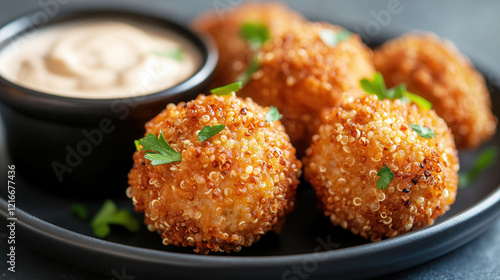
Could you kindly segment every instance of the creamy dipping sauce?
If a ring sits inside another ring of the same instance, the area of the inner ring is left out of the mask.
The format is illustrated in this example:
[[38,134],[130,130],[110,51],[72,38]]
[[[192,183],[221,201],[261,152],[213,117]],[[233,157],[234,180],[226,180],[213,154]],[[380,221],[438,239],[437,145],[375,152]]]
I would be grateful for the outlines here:
[[188,79],[200,68],[201,56],[192,43],[174,32],[150,25],[111,19],[109,20],[82,20],[48,26],[12,42],[0,52],[0,75],[13,82],[25,87],[46,93],[69,97],[99,99],[120,98],[144,95],[170,88]]

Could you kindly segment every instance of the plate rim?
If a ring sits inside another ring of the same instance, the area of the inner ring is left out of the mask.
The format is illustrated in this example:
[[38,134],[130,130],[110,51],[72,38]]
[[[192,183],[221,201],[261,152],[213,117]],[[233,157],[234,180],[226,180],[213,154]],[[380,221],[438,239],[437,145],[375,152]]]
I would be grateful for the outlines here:
[[[428,255],[416,262],[412,262],[397,268],[399,270],[419,264],[449,252],[463,245],[484,232],[490,226],[486,224],[500,216],[500,184],[472,206],[460,212],[437,224],[406,234],[376,242],[338,249],[318,252],[287,255],[265,256],[228,256],[191,254],[163,251],[123,244],[96,238],[66,229],[39,218],[19,208],[16,209],[17,224],[30,235],[37,234],[48,240],[58,243],[62,243],[84,251],[92,251],[122,259],[127,259],[134,262],[145,262],[150,264],[166,266],[177,266],[181,268],[202,268],[210,270],[231,267],[232,269],[251,268],[258,268],[262,269],[290,267],[304,262],[308,257],[312,257],[316,260],[318,265],[355,258],[394,251],[401,246],[417,245],[431,241],[448,232],[459,232],[461,237],[466,236],[458,243],[457,237],[453,238],[452,246],[448,246],[445,250],[436,251],[437,246],[423,251]],[[473,234],[464,234],[459,228],[479,215],[488,216],[481,219],[476,219],[476,223],[468,228],[468,233],[474,230]],[[8,218],[7,201],[0,196],[0,216]],[[395,263],[390,259],[384,262],[386,266]],[[374,276],[373,270],[369,275]]]

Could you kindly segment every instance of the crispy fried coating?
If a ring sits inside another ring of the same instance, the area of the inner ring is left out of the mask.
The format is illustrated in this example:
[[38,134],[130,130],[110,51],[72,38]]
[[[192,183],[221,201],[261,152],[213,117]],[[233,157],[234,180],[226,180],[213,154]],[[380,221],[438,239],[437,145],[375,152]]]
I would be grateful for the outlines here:
[[374,51],[374,62],[376,69],[382,73],[388,86],[393,86],[400,83],[406,83],[408,90],[422,96],[432,102],[436,113],[444,119],[453,132],[457,148],[475,148],[492,137],[495,133],[497,120],[491,111],[491,102],[485,82],[481,74],[476,71],[468,59],[458,51],[451,42],[444,41],[432,34],[410,34],[395,39],[384,44]]
[[295,26],[281,37],[276,37],[266,44],[259,55],[260,61],[260,68],[239,94],[250,97],[259,104],[268,106],[275,105],[284,116],[282,121],[299,155],[303,155],[304,150],[308,147],[310,140],[320,123],[320,114],[323,109],[339,105],[344,95],[359,96],[366,94],[360,89],[359,83],[360,79],[374,77],[374,68],[372,62],[372,52],[361,41],[359,36],[355,34],[333,46],[326,44],[321,37],[323,32],[339,32],[343,28],[325,23],[305,23]]
[[240,30],[241,25],[248,22],[265,24],[268,28],[271,37],[279,36],[289,29],[293,22],[303,22],[306,20],[299,13],[291,10],[282,3],[272,2],[262,3],[254,2],[250,2],[234,8],[234,9],[221,12],[209,12],[201,15],[193,21],[192,26],[197,31],[209,34],[215,40],[219,53],[219,60],[216,67],[212,84],[212,88],[222,86],[236,81],[239,75],[246,71],[257,51],[256,49],[252,49],[246,40],[241,37]]
[[[146,134],[151,133],[158,135],[162,131],[166,140],[173,149],[182,153],[182,161],[173,163],[153,166],[142,151],[136,151],[133,157],[135,163],[129,174],[129,186],[126,194],[132,198],[136,211],[145,212],[145,222],[150,230],[159,232],[165,245],[170,244],[195,247],[195,251],[199,253],[240,251],[243,246],[249,246],[271,229],[278,230],[286,215],[293,209],[296,190],[301,170],[301,162],[296,159],[295,152],[283,127],[279,121],[267,122],[264,117],[269,109],[261,107],[248,99],[244,100],[233,95],[227,96],[201,95],[191,102],[168,105],[166,109],[146,124]],[[220,124],[227,126],[220,132],[202,143],[197,137],[197,133],[208,125],[214,126]]]
[[[444,121],[431,110],[421,110],[416,106],[403,103],[399,100],[391,101],[387,100],[379,101],[376,96],[371,95],[345,104],[332,110],[325,116],[324,120],[307,151],[304,161],[304,175],[313,187],[326,216],[330,217],[331,222],[373,241],[379,240],[384,237],[392,237],[433,224],[436,218],[444,214],[455,199],[458,181],[458,162],[457,153],[451,132]],[[377,189],[378,171],[386,165],[396,175],[385,190]],[[432,129],[437,136],[431,138],[422,138],[409,125],[418,124]]]

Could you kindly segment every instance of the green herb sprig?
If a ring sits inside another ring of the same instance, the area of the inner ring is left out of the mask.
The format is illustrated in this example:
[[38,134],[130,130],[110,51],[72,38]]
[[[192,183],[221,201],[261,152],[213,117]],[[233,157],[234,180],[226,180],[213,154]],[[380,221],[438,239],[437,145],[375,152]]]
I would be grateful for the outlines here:
[[237,78],[237,82],[238,81],[242,82],[242,85],[245,85],[251,79],[253,74],[259,70],[260,66],[260,62],[257,56],[255,56],[250,64],[247,68],[245,72],[241,73]]
[[80,219],[84,220],[88,219],[89,216],[87,208],[84,205],[77,203],[70,205],[70,212],[75,216]]
[[383,76],[378,72],[376,72],[373,80],[364,79],[360,80],[360,85],[363,90],[368,93],[377,95],[378,99],[382,100],[386,98],[390,100],[399,99],[406,103],[411,102],[416,104],[423,109],[431,109],[433,104],[422,97],[412,93],[408,92],[405,84],[401,84],[389,89],[386,88],[385,82]]
[[333,30],[329,29],[322,29],[319,35],[323,42],[329,46],[333,47],[335,46],[342,41],[346,40],[351,36],[351,32],[347,31],[348,30],[343,29],[337,32]]
[[283,117],[283,115],[279,113],[278,109],[274,106],[271,106],[269,111],[266,113],[265,120],[269,122],[271,122],[279,120]]
[[235,92],[239,91],[242,87],[243,83],[241,82],[235,82],[221,87],[210,90],[210,93],[214,94],[218,96],[230,95],[234,92]]
[[181,154],[173,149],[171,147],[166,141],[161,130],[159,137],[151,133],[150,133],[144,138],[137,140],[136,145],[138,144],[142,146],[142,150],[146,153],[145,158],[151,161],[151,165],[158,165],[175,162],[181,161]]
[[100,238],[106,238],[110,233],[110,224],[119,225],[125,227],[128,231],[134,232],[138,231],[139,227],[139,223],[132,215],[130,210],[124,209],[118,209],[116,205],[113,201],[108,199],[103,204],[100,210],[96,214],[92,220],[91,225],[93,229],[95,235]]
[[197,136],[200,142],[202,142],[212,137],[222,131],[225,127],[225,125],[217,125],[211,126],[207,125],[199,132]]
[[255,50],[260,48],[265,42],[269,40],[270,36],[270,33],[268,28],[265,24],[253,22],[244,22],[240,27],[240,34],[243,39],[247,40],[251,48]]
[[[91,220],[90,225],[94,231],[94,235],[100,238],[106,238],[110,233],[111,229],[109,225],[113,224],[122,226],[132,232],[136,232],[139,228],[139,223],[130,210],[124,209],[118,209],[114,202],[108,199],[103,204],[100,209]],[[70,205],[70,212],[78,218],[86,221],[89,217],[89,212],[85,206],[78,203]]]
[[409,101],[416,104],[423,109],[424,109],[428,110],[432,108],[432,103],[427,100],[424,98],[418,95],[411,93],[406,90],[406,85],[404,85],[404,86],[403,101],[409,102],[405,100],[405,98],[409,99]]
[[493,165],[496,161],[499,155],[499,151],[498,147],[490,147],[483,150],[476,158],[473,167],[469,171],[465,172],[459,172],[459,181],[458,188],[462,189],[466,188],[474,182],[484,170]]
[[377,176],[381,176],[380,177],[377,181],[377,189],[380,190],[380,189],[385,190],[388,186],[389,184],[395,176],[395,175],[391,169],[386,165],[384,167],[380,169],[377,173]]
[[136,148],[136,151],[140,151],[142,148],[143,147],[139,144],[139,140],[134,140],[134,144]]
[[436,136],[432,129],[429,128],[424,126],[414,124],[410,124],[411,129],[415,131],[418,135],[424,138],[432,138]]

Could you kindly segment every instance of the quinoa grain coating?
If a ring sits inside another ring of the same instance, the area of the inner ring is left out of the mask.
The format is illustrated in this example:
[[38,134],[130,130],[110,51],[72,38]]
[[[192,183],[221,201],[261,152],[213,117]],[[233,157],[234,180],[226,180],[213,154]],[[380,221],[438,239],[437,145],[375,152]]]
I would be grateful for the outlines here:
[[377,70],[381,72],[389,88],[400,83],[406,83],[409,91],[420,95],[431,102],[438,115],[444,119],[453,132],[457,148],[475,148],[495,135],[497,120],[491,111],[491,101],[484,79],[481,74],[476,71],[468,59],[459,52],[451,42],[444,41],[432,34],[409,34],[389,41],[374,51],[374,63]]
[[279,36],[289,29],[294,22],[303,22],[306,20],[298,12],[290,10],[285,4],[272,2],[268,3],[249,2],[237,7],[220,15],[219,12],[210,12],[200,15],[193,21],[192,25],[195,30],[209,34],[214,40],[217,46],[219,53],[219,59],[211,86],[213,88],[222,86],[236,81],[239,75],[245,72],[249,66],[258,50],[251,48],[249,44],[240,34],[242,24],[249,22],[259,24],[263,24],[268,28],[271,38]]
[[319,125],[321,111],[338,105],[346,95],[358,97],[366,94],[360,87],[360,79],[365,78],[372,78],[374,74],[374,68],[372,62],[372,52],[362,42],[358,35],[354,34],[332,46],[323,41],[322,35],[326,32],[335,33],[343,32],[343,28],[325,23],[302,23],[295,26],[289,31],[281,36],[273,38],[264,46],[259,54],[260,68],[238,94],[250,97],[259,104],[267,106],[274,105],[284,116],[282,121],[299,155],[303,155],[304,151],[308,146],[311,138]]
[[[207,96],[201,95],[191,102],[168,105],[166,109],[146,124],[146,134],[152,133],[158,136],[161,129],[166,140],[173,149],[182,153],[182,161],[154,166],[145,158],[142,150],[134,153],[134,165],[129,174],[129,186],[127,193],[134,203],[136,211],[144,212],[148,229],[160,233],[165,245],[170,244],[195,247],[195,251],[199,253],[240,251],[242,247],[249,246],[260,239],[262,235],[272,229],[279,231],[286,214],[292,211],[302,163],[295,156],[295,152],[280,122],[267,122],[264,117],[269,109],[261,107],[248,99],[244,100],[233,95],[219,96],[213,95]],[[200,142],[196,134],[207,125],[215,126],[219,124],[226,126],[223,130],[207,140]]]
[[[313,187],[324,212],[334,225],[339,225],[375,242],[385,237],[392,237],[433,224],[436,218],[444,214],[455,200],[458,181],[458,159],[452,134],[446,123],[431,110],[421,110],[418,106],[402,103],[399,99],[392,101],[387,99],[380,101],[374,94],[357,100],[349,100],[339,108],[335,108],[326,114],[317,134],[313,136],[311,146],[307,151],[304,160],[304,175]],[[395,175],[385,190],[377,189],[378,172],[387,165]],[[423,138],[410,128],[410,124],[418,124],[432,129],[437,136],[431,138]]]

